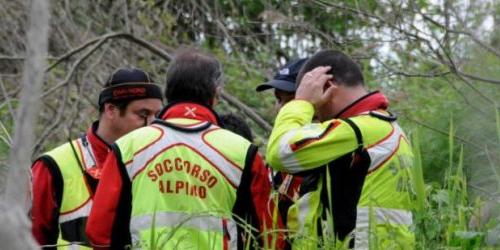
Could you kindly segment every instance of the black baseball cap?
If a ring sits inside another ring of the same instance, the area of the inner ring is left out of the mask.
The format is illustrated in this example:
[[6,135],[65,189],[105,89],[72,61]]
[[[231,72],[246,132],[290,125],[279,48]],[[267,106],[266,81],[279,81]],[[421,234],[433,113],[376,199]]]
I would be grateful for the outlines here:
[[121,68],[113,72],[106,83],[106,86],[110,86],[115,85],[126,83],[154,83],[153,79],[152,79],[148,73],[140,69],[134,68]]
[[160,87],[156,85],[147,72],[136,68],[121,68],[112,73],[101,92],[99,96],[98,103],[99,107],[101,107],[107,102],[119,101],[122,102],[142,99],[153,98],[162,100],[162,95]]
[[298,74],[302,66],[308,58],[302,58],[300,59],[292,60],[279,69],[279,70],[276,74],[273,79],[256,87],[256,91],[259,92],[269,89],[273,88],[289,92],[295,92],[296,88],[295,82]]

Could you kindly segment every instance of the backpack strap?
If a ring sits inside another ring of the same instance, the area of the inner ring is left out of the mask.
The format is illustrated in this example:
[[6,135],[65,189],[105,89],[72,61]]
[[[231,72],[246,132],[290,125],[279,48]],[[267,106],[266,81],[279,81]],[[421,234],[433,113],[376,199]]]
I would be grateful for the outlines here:
[[358,146],[356,150],[355,149],[356,153],[360,153],[363,149],[364,145],[363,144],[363,139],[362,134],[359,128],[351,119],[347,118],[343,119],[340,120],[342,120],[348,124],[353,130],[355,133],[357,141],[357,144]]

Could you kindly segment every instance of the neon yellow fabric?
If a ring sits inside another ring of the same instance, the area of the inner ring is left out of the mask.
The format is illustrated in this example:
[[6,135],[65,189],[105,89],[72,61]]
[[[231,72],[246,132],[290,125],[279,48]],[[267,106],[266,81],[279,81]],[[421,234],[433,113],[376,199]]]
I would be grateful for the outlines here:
[[[154,125],[136,130],[121,138],[116,143],[120,150],[122,158],[129,172],[134,166],[134,157],[141,157],[148,154],[152,149],[161,152],[148,159],[145,168],[132,177],[132,206],[131,231],[133,239],[142,248],[153,249],[223,249],[224,231],[231,231],[222,222],[232,220],[232,209],[236,200],[236,192],[237,188],[224,173],[220,166],[216,166],[203,154],[204,150],[214,150],[233,165],[231,166],[241,173],[244,167],[247,153],[251,144],[245,139],[229,131],[212,127],[202,132],[185,133],[158,125]],[[184,125],[195,124],[200,121],[187,119],[173,119],[166,121]],[[167,139],[173,141],[171,146],[160,146],[155,141],[166,143]],[[169,138],[177,138],[188,141],[180,143]],[[223,194],[231,199],[221,200],[219,194]],[[180,221],[185,222],[178,224],[173,222]],[[209,146],[204,148],[201,143]],[[202,134],[197,137],[197,133]],[[167,225],[172,223],[176,225]]]
[[307,193],[300,198],[300,202],[297,202],[289,208],[287,219],[287,229],[294,233],[290,234],[293,241],[293,249],[315,249],[318,244],[318,233],[317,228],[318,216],[322,214],[322,208],[320,198],[321,190],[316,190]]
[[[63,181],[63,193],[61,203],[60,213],[62,214],[70,212],[82,206],[91,197],[83,176],[81,168],[75,157],[70,144],[66,143],[44,154],[51,157],[56,163],[61,173]],[[92,248],[79,245],[70,245],[70,243],[61,238],[62,234],[60,232],[57,243],[58,246],[57,249],[92,249]],[[70,143],[72,143],[78,156],[78,160],[83,164],[81,153],[76,139]]]
[[78,250],[76,249],[85,250],[89,250],[93,249],[93,248],[81,245],[77,245],[71,244],[63,239],[62,238],[60,233],[57,242],[57,249],[60,250]]
[[[300,100],[295,100],[286,104],[280,111],[277,117],[268,143],[266,159],[274,169],[287,172],[294,173],[316,168],[332,161],[356,149],[357,147],[357,141],[353,130],[348,124],[340,120],[331,120],[320,123],[311,123],[314,112],[314,108],[310,103]],[[389,127],[385,126],[379,128],[377,125],[385,123],[371,117],[359,117],[352,120],[360,127],[364,140],[369,144],[383,138],[390,129]],[[305,146],[294,152],[291,148],[291,145],[307,139],[314,140],[313,142]],[[336,123],[340,123],[332,131],[328,133],[328,128]],[[315,140],[317,138],[326,133],[326,135],[319,140]],[[369,124],[374,121],[376,124]],[[365,126],[369,126],[367,131]]]
[[63,179],[63,191],[60,212],[62,214],[72,211],[84,204],[91,196],[85,182],[84,176],[81,168],[78,162],[79,160],[83,166],[83,163],[81,153],[76,139],[72,141],[72,142],[79,159],[75,159],[73,151],[69,143],[64,144],[46,153],[49,156],[55,161],[59,168]]
[[[271,167],[277,170],[294,173],[317,168],[333,161],[357,148],[357,140],[353,129],[342,120],[334,119],[320,123],[311,123],[315,108],[310,103],[300,100],[294,100],[283,106],[278,115],[268,143],[266,159]],[[369,206],[384,208],[396,208],[411,211],[411,203],[409,195],[409,188],[410,168],[413,164],[411,149],[409,144],[403,135],[399,141],[399,146],[391,157],[366,177],[358,207]],[[369,149],[376,144],[381,142],[393,134],[397,125],[371,116],[367,114],[349,118],[359,127],[362,134],[364,147]],[[300,217],[297,212],[306,213],[317,213],[322,210],[310,205],[320,201],[312,201],[308,194],[301,197],[290,207],[288,221],[293,230],[309,237],[317,237],[317,231],[314,227],[315,222],[295,222]],[[389,226],[394,237],[384,238],[384,242],[380,242],[380,246],[397,245],[398,241],[405,242],[405,246],[412,246],[414,241],[413,233],[409,229],[408,225],[391,225],[379,221],[377,225],[377,234],[385,235]],[[318,215],[302,214],[302,218],[314,219]],[[307,249],[302,246],[294,244],[294,249]],[[315,192],[320,192],[322,185],[318,185]],[[305,226],[301,228],[295,228],[300,224]],[[309,211],[305,211],[304,207],[310,207]]]

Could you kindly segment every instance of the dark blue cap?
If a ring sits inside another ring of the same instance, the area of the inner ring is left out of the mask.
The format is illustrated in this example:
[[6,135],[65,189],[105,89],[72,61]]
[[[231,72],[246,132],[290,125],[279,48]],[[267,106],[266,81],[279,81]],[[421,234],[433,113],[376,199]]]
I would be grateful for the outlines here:
[[308,58],[301,58],[303,59],[292,60],[282,67],[279,70],[273,79],[256,87],[256,91],[258,92],[273,88],[289,92],[295,92],[296,88],[295,82],[298,74],[301,68],[305,62]]

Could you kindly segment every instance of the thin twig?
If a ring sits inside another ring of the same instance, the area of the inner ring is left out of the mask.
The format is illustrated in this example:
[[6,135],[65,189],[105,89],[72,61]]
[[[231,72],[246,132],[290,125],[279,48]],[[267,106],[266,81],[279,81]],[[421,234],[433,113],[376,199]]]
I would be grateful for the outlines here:
[[483,82],[496,84],[500,84],[500,80],[498,80],[482,77],[474,75],[460,71],[457,71],[458,74],[465,77],[475,80],[481,81]]
[[161,57],[167,60],[171,60],[172,57],[167,53],[156,46],[142,39],[136,37],[128,33],[109,33],[102,36],[95,38],[88,41],[76,48],[69,51],[60,57],[45,70],[49,71],[63,61],[80,52],[84,50],[88,47],[98,42],[104,42],[109,39],[118,38],[122,38],[136,43],[141,45],[152,52]]
[[490,152],[487,145],[485,145],[485,152],[489,162],[489,164],[491,168],[493,173],[495,174],[497,186],[497,191],[499,187],[500,189],[500,176],[495,166],[499,166],[497,165],[495,165],[494,160],[491,158],[490,153]]
[[55,119],[51,119],[50,121],[50,125],[46,128],[38,138],[39,139],[35,142],[34,151],[33,149],[34,154],[38,153],[42,145],[42,142],[52,134],[56,132],[56,128],[58,128],[61,124],[61,120],[63,117],[64,111],[67,106],[66,103],[68,99],[69,85],[66,85],[66,87],[64,93],[62,94],[63,98],[62,100],[62,104],[58,105],[60,107],[59,108],[56,113],[57,115]]
[[0,76],[0,87],[2,92],[4,96],[4,99],[7,105],[9,112],[9,113],[11,116],[13,122],[15,119],[15,115],[14,110],[11,104],[11,100],[6,89],[2,78]]
[[54,91],[63,86],[69,83],[69,82],[73,76],[74,73],[81,63],[86,59],[102,45],[106,40],[104,39],[102,40],[101,40],[96,44],[80,58],[73,64],[70,70],[65,79],[48,90],[43,93],[41,97],[43,98],[50,94]]
[[[449,133],[443,130],[436,128],[433,127],[425,123],[413,118],[408,116],[403,116],[407,119],[420,125],[429,129],[447,136],[449,136]],[[453,135],[454,138],[472,146],[476,148],[476,149],[483,150],[483,147],[471,141],[465,139],[459,136],[455,135]]]
[[468,86],[482,97],[491,103],[496,107],[494,108],[498,108],[497,103],[497,102],[489,97],[478,89],[474,85],[470,80],[464,77],[460,74],[457,74],[457,75],[459,78],[461,80]]
[[468,186],[472,188],[480,191],[489,196],[495,196],[495,194],[494,194],[490,191],[476,185],[469,183],[468,182]]

